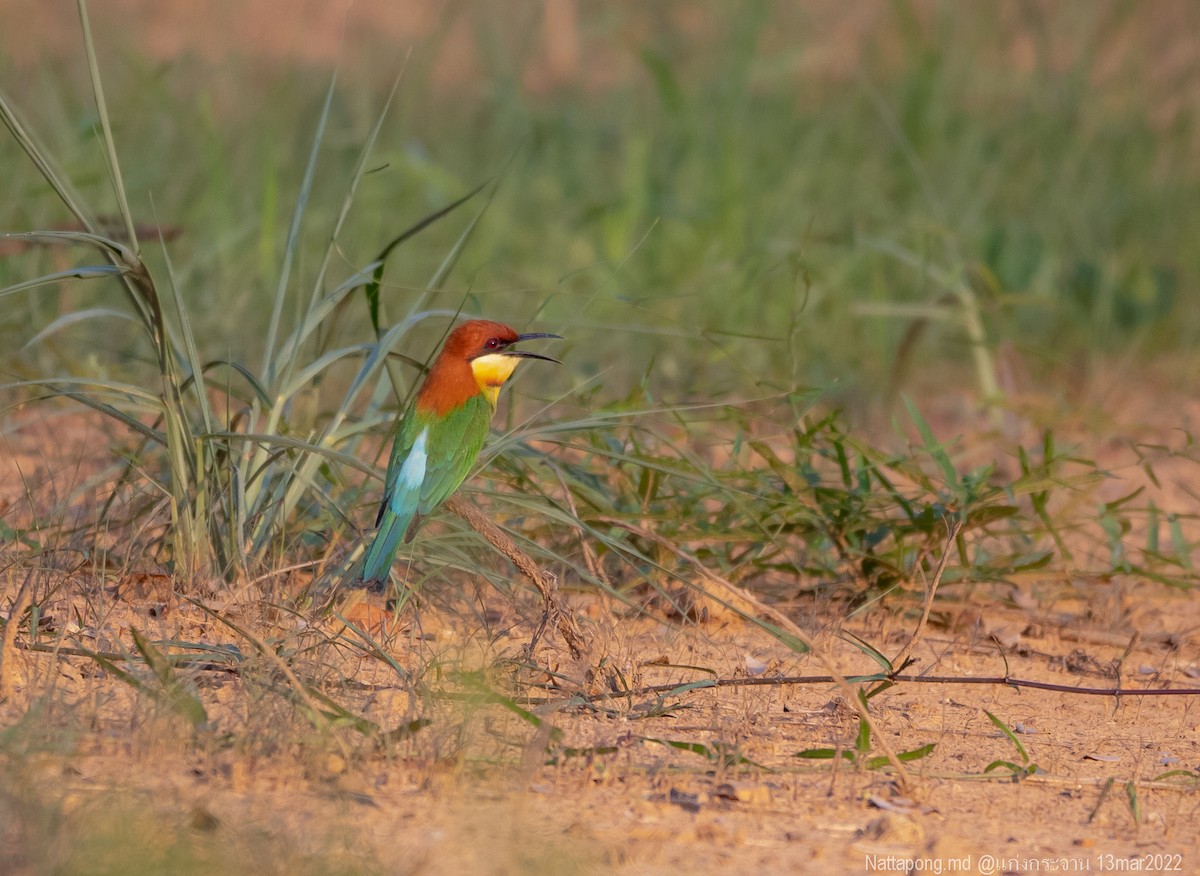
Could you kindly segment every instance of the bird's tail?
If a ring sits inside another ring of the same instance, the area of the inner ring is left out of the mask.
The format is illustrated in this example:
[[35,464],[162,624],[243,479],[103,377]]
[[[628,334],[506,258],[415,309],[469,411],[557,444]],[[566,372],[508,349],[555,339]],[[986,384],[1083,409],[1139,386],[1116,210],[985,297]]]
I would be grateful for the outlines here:
[[390,508],[386,508],[382,514],[376,535],[365,556],[361,578],[363,583],[369,585],[380,585],[387,581],[392,564],[411,521],[411,516],[396,515]]

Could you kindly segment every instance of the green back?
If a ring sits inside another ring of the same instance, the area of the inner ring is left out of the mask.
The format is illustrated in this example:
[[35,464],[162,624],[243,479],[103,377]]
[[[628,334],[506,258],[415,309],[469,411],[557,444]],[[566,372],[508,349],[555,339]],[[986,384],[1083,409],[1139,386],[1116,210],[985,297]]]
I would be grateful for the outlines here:
[[397,476],[421,431],[428,428],[426,443],[426,472],[416,513],[424,516],[448,498],[465,480],[477,458],[487,436],[494,410],[481,393],[468,399],[463,404],[440,417],[413,407],[402,420],[389,462],[387,477],[387,492],[391,493]]

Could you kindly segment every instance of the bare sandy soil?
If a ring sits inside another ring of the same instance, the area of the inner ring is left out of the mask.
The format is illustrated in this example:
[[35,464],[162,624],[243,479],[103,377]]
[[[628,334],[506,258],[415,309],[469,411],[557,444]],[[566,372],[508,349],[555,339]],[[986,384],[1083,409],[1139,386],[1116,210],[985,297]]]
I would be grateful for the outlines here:
[[[114,845],[221,869],[248,859],[269,872],[621,872],[903,872],[958,867],[960,872],[1195,871],[1200,861],[1200,713],[1196,696],[1101,696],[985,684],[902,682],[869,701],[875,729],[897,753],[933,744],[932,755],[906,763],[907,778],[892,769],[796,757],[807,748],[853,749],[860,722],[843,687],[791,679],[828,673],[821,658],[793,653],[752,623],[715,607],[705,621],[687,625],[582,593],[569,597],[592,646],[578,661],[553,639],[538,652],[537,663],[559,675],[559,690],[544,690],[545,672],[515,672],[537,611],[471,582],[381,629],[386,611],[351,594],[343,612],[379,634],[393,665],[366,652],[329,611],[279,608],[279,594],[259,586],[187,599],[183,587],[135,560],[102,570],[51,552],[38,575],[39,651],[19,646],[6,663],[13,693],[0,707],[0,818],[6,848],[19,850],[9,873],[46,873]],[[1031,573],[1002,586],[943,589],[909,673],[924,676],[1006,677],[1080,688],[1135,690],[1200,687],[1200,608],[1194,594],[1133,578],[1097,578],[1060,571]],[[103,470],[108,439],[83,417],[65,416],[9,432],[5,488],[11,521],[22,501]],[[911,636],[920,615],[920,585],[859,612],[804,597],[772,606],[805,629],[843,674],[871,673],[879,668],[843,635],[850,632],[894,658]],[[208,724],[196,731],[157,694],[152,673],[119,660],[109,667],[71,650],[133,654],[132,628],[177,653],[184,644],[236,649],[244,658],[237,673],[193,666],[176,674],[207,711]],[[1125,435],[1145,439],[1147,411],[1189,417],[1188,404],[1143,404],[1128,391],[1094,443],[1127,479]],[[253,641],[272,643],[304,685],[392,734],[366,736],[319,721],[314,729],[278,661],[254,653]],[[1196,482],[1196,463],[1179,458],[1159,472],[1161,490],[1185,496]],[[0,606],[8,616],[24,576],[11,569],[0,588]],[[724,686],[666,692],[657,689],[715,678]],[[988,711],[1014,730],[1027,759],[987,716]],[[516,715],[499,698],[531,710],[542,722]],[[953,428],[954,403],[947,402],[939,428]],[[147,689],[141,693],[117,671],[130,671]]]

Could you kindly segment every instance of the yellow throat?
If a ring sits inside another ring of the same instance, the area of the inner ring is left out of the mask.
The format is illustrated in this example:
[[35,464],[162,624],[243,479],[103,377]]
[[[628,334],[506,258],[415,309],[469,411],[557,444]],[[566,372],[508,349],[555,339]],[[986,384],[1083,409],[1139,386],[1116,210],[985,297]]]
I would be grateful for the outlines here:
[[509,379],[520,361],[517,357],[506,356],[501,354],[488,354],[471,360],[471,368],[476,382],[481,392],[487,399],[490,405],[495,408],[501,386]]

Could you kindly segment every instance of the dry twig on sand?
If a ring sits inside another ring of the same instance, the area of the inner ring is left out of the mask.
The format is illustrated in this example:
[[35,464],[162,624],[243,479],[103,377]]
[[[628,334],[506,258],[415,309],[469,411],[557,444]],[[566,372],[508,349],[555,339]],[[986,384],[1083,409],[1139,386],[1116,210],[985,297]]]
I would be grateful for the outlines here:
[[455,494],[447,500],[444,507],[459,516],[498,550],[513,562],[522,573],[532,581],[543,597],[543,615],[527,649],[531,655],[543,631],[552,621],[575,658],[581,657],[586,652],[586,642],[570,609],[559,601],[556,576],[542,569],[476,507]]

